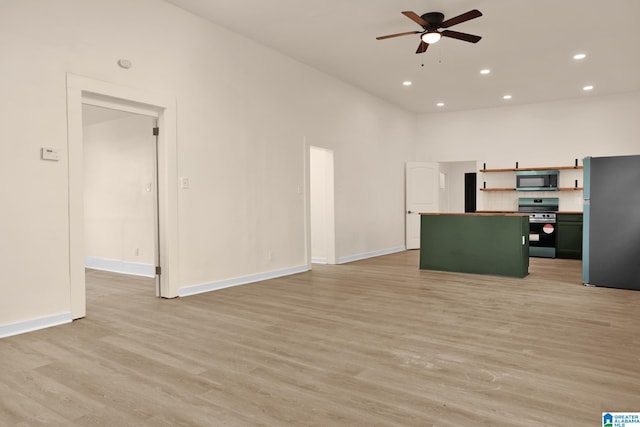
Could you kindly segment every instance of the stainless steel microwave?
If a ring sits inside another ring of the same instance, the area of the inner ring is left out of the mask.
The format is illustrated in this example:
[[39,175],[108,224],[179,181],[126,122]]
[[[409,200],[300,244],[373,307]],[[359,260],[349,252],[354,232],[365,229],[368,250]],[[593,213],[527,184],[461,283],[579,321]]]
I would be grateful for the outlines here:
[[558,184],[559,170],[543,170],[539,171],[516,171],[516,190],[521,191],[550,191],[558,190]]

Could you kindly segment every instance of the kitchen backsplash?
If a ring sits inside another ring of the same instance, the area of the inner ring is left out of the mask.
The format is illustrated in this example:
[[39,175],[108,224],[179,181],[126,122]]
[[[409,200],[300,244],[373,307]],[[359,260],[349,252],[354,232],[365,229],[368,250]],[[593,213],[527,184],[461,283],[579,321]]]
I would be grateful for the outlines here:
[[559,191],[553,192],[547,191],[545,192],[539,191],[522,192],[513,191],[509,192],[482,192],[479,196],[478,210],[501,211],[513,212],[518,210],[518,197],[559,197],[559,211],[572,212],[583,212],[583,206],[582,191]]

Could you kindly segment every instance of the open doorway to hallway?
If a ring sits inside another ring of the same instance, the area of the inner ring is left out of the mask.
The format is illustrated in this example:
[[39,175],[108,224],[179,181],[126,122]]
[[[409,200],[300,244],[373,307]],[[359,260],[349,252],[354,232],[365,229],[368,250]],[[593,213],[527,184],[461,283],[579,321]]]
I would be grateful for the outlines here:
[[310,211],[311,259],[312,263],[325,264],[336,264],[335,245],[335,218],[334,195],[334,158],[332,150],[310,146]]
[[85,266],[87,270],[86,283],[111,279],[117,296],[117,287],[133,283],[148,283],[148,296],[154,295],[158,247],[157,186],[157,145],[153,130],[157,123],[154,117],[87,104],[82,105],[84,191],[84,230]]
[[158,252],[156,282],[157,294],[164,298],[174,298],[179,296],[178,231],[178,220],[177,155],[175,97],[161,93],[152,93],[68,73],[66,77],[69,178],[69,257],[70,301],[72,319],[79,319],[86,316],[84,216],[84,175],[83,122],[82,105],[87,104],[154,117],[158,122],[158,127],[153,130],[157,146],[156,176],[157,190]]

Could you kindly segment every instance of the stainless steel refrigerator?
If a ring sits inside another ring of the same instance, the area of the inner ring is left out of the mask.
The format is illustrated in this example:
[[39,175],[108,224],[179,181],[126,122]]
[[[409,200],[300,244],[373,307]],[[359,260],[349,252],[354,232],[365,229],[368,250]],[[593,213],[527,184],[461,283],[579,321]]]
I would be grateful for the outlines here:
[[630,156],[600,157],[588,157],[584,159],[584,186],[583,265],[583,283],[587,285],[640,290],[640,154]]

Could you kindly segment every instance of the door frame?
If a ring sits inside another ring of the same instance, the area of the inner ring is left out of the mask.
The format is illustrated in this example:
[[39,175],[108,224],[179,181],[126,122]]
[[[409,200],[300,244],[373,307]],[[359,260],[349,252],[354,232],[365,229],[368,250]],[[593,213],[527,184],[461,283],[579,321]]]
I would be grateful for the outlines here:
[[99,102],[104,106],[124,111],[147,115],[151,112],[157,114],[160,131],[158,138],[158,179],[157,186],[158,208],[158,248],[162,270],[159,295],[164,298],[173,298],[178,296],[179,290],[178,258],[177,169],[176,113],[175,98],[166,95],[146,92],[68,73],[66,77],[67,103],[69,210],[69,260],[70,304],[72,319],[86,317],[86,300],[84,254],[84,175],[82,113],[82,104]]

